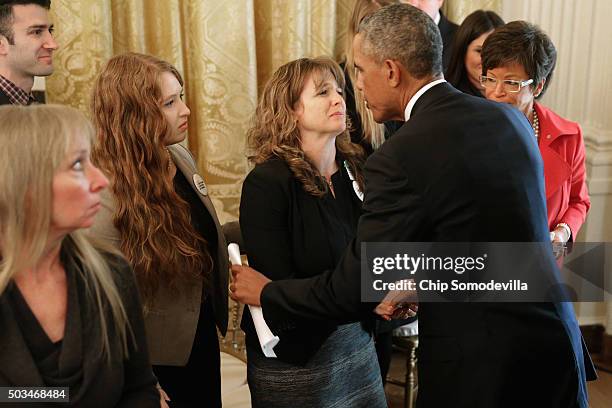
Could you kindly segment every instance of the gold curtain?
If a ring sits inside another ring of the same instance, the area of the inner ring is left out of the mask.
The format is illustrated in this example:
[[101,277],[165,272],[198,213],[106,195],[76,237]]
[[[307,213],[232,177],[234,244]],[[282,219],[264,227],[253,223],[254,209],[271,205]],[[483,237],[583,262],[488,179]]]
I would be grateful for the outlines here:
[[53,0],[52,15],[60,47],[55,56],[55,73],[47,79],[47,97],[49,102],[66,104],[88,112],[92,84],[101,67],[108,58],[118,53],[132,51],[153,54],[174,64],[184,74],[186,100],[191,112],[188,144],[197,159],[199,169],[207,182],[221,220],[225,221],[237,218],[242,181],[248,170],[245,154],[245,134],[257,100],[257,92],[277,67],[290,60],[304,56],[329,55],[339,57],[343,54],[348,18],[355,0],[234,0],[230,1],[208,0]]
[[446,0],[443,5],[442,9],[444,13],[449,19],[451,21],[457,24],[461,24],[465,17],[477,9],[491,10],[501,15],[502,7],[502,0]]

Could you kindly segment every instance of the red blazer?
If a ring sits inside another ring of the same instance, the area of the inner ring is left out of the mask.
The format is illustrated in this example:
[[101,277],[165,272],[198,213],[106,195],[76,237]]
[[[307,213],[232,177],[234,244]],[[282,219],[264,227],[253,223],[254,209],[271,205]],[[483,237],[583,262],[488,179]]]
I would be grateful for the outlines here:
[[577,123],[569,121],[559,116],[551,110],[535,102],[535,109],[539,118],[540,133],[539,148],[543,159],[545,180],[548,219],[549,229],[553,230],[558,223],[567,223],[572,231],[571,240],[575,239],[590,207],[590,201],[586,181],[585,158],[585,148],[581,128]]

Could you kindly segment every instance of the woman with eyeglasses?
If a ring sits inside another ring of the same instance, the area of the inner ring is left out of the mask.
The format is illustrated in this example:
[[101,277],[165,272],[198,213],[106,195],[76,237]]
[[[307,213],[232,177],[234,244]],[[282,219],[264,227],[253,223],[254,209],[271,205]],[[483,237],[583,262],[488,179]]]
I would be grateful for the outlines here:
[[586,181],[585,158],[585,149],[581,128],[577,123],[566,120],[535,100],[541,98],[550,84],[556,61],[556,49],[548,36],[535,25],[522,21],[513,21],[494,31],[486,40],[482,49],[482,74],[481,80],[487,99],[512,104],[525,114],[532,126],[543,159],[549,229],[551,233],[551,240],[563,243],[574,240],[585,220],[590,204]]
[[[264,89],[247,136],[250,152],[249,160],[256,165],[244,181],[240,207],[240,225],[250,265],[264,272],[269,279],[276,280],[312,277],[336,266],[355,233],[361,211],[363,150],[351,142],[346,127],[346,108],[342,93],[344,77],[338,64],[326,57],[312,59],[303,58],[285,64],[274,73]],[[370,328],[360,322],[336,326],[333,322],[305,321],[291,325],[278,334],[281,340],[274,349],[277,358],[266,358],[262,352],[250,315],[246,309],[241,324],[246,334],[248,380],[253,407],[302,408],[345,407],[381,408],[387,406]]]

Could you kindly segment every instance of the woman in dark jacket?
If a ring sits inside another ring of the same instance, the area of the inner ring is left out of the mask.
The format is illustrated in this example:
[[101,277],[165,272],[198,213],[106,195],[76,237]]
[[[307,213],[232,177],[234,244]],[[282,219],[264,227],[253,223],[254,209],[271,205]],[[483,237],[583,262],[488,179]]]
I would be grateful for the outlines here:
[[[362,166],[362,150],[350,141],[346,126],[345,104],[342,95],[344,80],[340,67],[329,58],[308,59],[304,58],[286,64],[276,71],[266,86],[255,113],[253,127],[247,132],[251,153],[250,160],[256,164],[244,182],[240,208],[240,224],[250,264],[266,273],[271,280],[310,277],[335,267],[355,233],[361,210]],[[305,408],[344,407],[387,407],[370,329],[361,322],[337,326],[331,322],[302,322],[279,333],[280,341],[274,350],[278,358],[268,358],[262,353],[250,314],[246,311],[241,325],[246,334],[248,361],[248,381],[254,407],[301,407]]]

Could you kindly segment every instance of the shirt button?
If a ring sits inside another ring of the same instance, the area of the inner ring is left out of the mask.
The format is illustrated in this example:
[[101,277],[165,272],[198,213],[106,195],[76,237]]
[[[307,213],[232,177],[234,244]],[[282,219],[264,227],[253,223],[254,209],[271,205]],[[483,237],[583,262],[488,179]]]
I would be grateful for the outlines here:
[[549,133],[547,136],[547,139],[550,139],[551,137],[551,136]]

